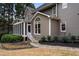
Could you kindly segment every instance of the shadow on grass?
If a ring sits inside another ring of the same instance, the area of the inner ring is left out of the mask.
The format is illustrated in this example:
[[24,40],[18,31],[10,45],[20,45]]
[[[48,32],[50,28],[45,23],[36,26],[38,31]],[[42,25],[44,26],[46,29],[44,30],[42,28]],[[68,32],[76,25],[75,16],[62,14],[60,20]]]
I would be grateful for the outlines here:
[[75,48],[79,48],[79,43],[58,43],[46,42],[42,42],[44,43],[39,43],[41,44],[54,46],[59,46],[70,47]]

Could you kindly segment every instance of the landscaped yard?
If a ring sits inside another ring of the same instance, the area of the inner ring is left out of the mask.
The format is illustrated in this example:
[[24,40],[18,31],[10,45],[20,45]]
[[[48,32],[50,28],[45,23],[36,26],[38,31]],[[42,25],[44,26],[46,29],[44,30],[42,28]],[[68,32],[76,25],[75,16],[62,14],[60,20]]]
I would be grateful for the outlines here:
[[75,55],[79,56],[79,51],[75,51],[67,50],[62,50],[49,48],[28,48],[26,49],[22,49],[14,50],[10,50],[0,49],[0,55],[3,56],[7,55],[7,56],[11,55],[9,56],[55,56],[53,55],[57,56],[62,55],[62,56],[66,56],[69,55],[67,56],[72,55],[73,55],[77,56]]

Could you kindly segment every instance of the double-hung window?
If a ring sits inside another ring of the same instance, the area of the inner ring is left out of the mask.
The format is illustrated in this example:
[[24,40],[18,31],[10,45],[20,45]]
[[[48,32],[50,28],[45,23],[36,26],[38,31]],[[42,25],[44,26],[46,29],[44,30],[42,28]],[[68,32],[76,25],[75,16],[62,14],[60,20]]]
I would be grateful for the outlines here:
[[60,31],[62,32],[66,32],[66,22],[64,23],[60,23]]
[[41,30],[40,29],[40,18],[36,18],[34,26],[36,27],[34,27],[35,31],[34,29],[35,32],[33,32],[37,35],[40,35]]

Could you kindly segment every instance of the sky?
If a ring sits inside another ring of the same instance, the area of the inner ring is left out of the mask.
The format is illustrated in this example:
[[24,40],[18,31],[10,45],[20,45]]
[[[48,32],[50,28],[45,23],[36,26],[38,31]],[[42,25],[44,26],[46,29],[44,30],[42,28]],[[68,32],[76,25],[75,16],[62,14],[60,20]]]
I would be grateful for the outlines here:
[[37,8],[44,3],[34,3],[35,7]]

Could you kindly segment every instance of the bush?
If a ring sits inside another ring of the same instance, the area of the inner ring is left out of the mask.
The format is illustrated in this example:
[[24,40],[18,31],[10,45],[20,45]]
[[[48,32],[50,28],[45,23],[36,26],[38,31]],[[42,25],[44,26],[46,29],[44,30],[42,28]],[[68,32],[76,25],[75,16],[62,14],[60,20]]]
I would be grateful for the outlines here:
[[6,33],[0,33],[0,39],[1,41],[1,37],[5,34],[8,34]]
[[50,42],[52,38],[50,37],[52,36],[47,36],[47,41],[49,41]]
[[6,34],[1,37],[1,41],[0,42],[5,43],[11,43],[18,42],[22,41],[23,37],[21,36],[9,34]]
[[68,36],[64,36],[63,38],[62,36],[63,43],[71,43],[72,42],[70,38]]
[[58,42],[58,36],[54,36],[54,38],[53,36],[54,42]]
[[42,39],[38,41],[41,43],[42,42],[46,42],[47,41],[45,36],[44,36],[40,38]]
[[71,36],[72,43],[74,43],[76,39],[76,36]]

